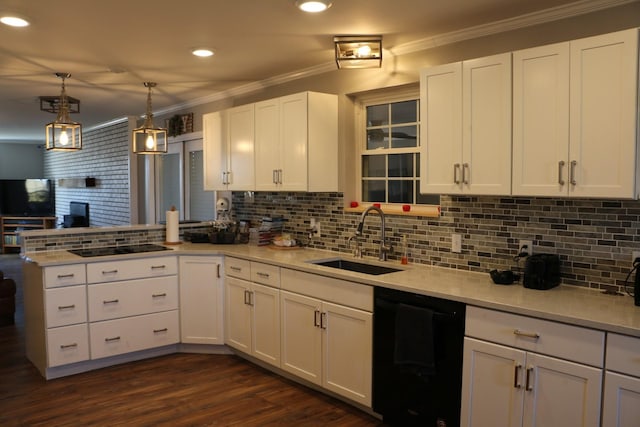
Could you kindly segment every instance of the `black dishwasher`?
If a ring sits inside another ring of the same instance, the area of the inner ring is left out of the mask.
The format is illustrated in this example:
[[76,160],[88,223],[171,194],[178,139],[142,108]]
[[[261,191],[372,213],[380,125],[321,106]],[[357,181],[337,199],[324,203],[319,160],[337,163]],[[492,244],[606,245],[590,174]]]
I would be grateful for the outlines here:
[[383,416],[385,424],[404,426],[450,427],[459,425],[461,392],[464,327],[466,306],[458,302],[379,287],[374,289],[373,366],[373,410]]

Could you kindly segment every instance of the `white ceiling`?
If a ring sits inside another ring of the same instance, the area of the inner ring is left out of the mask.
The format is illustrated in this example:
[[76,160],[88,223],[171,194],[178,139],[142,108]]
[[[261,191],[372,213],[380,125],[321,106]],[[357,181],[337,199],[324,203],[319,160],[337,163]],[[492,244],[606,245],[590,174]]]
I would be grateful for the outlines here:
[[[159,83],[153,94],[153,110],[165,110],[173,106],[281,75],[333,63],[333,36],[345,34],[382,34],[384,49],[392,51],[435,36],[570,4],[574,0],[333,0],[333,7],[321,14],[306,14],[295,8],[293,0],[64,0],[0,0],[0,15],[14,12],[28,18],[32,24],[25,28],[12,28],[0,24],[0,142],[43,141],[45,124],[56,118],[53,114],[40,111],[38,96],[59,96],[61,82],[53,73],[66,72],[73,74],[67,82],[67,94],[81,100],[81,112],[71,116],[86,128],[125,116],[144,114],[146,95],[145,80]],[[601,8],[630,0],[581,0],[577,5]],[[190,54],[190,49],[201,46],[213,48],[217,54],[209,58],[196,58]]]

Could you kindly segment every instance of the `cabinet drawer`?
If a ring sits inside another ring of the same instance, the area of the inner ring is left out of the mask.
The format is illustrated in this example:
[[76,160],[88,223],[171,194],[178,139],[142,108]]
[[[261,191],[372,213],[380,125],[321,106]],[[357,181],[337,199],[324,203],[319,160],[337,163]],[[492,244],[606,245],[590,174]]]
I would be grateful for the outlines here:
[[45,287],[49,288],[74,285],[82,284],[86,283],[86,271],[85,264],[69,264],[71,265],[66,265],[47,267],[44,268],[44,277]]
[[178,309],[178,285],[176,276],[164,276],[164,277],[141,279],[130,281],[88,285],[88,301],[89,321],[93,322],[124,317]]
[[81,323],[85,323],[87,319],[86,285],[81,285],[77,286],[72,286],[50,289],[45,290],[46,308],[46,327],[49,328]]
[[250,265],[251,277],[251,281],[262,284],[278,288],[280,287],[280,267],[275,266],[256,262],[251,262]]
[[89,359],[89,343],[87,329],[87,323],[77,325],[55,328],[47,330],[47,346],[48,366],[51,367],[84,361]]
[[247,260],[239,259],[238,258],[226,257],[225,260],[225,275],[231,276],[246,280],[251,280],[251,262]]
[[89,324],[91,349],[91,358],[95,359],[152,348],[179,343],[179,315],[177,310],[165,312],[94,323]]
[[373,287],[361,284],[288,269],[282,267],[281,272],[281,288],[287,290],[331,302],[371,312],[373,311]]
[[640,377],[640,338],[631,337],[617,334],[609,333],[607,336],[606,369],[615,371],[633,376]]
[[87,283],[93,283],[109,282],[133,279],[171,275],[177,275],[177,260],[175,256],[168,256],[164,257],[157,257],[93,263],[87,265]]
[[468,336],[498,343],[599,367],[603,367],[604,341],[604,332],[554,322],[470,306],[467,306],[465,333]]

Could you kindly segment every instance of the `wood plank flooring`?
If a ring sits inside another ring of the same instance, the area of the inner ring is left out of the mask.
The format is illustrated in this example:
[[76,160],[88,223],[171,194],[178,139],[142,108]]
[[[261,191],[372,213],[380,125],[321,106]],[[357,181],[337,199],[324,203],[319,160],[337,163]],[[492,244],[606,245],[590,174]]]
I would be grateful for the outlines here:
[[10,255],[0,255],[0,270],[17,282],[19,290],[17,301],[16,325],[0,327],[0,426],[121,426],[180,426],[383,426],[380,421],[349,405],[271,373],[236,356],[220,355],[178,354],[140,361],[48,381],[44,380],[25,357],[20,265],[17,257]]

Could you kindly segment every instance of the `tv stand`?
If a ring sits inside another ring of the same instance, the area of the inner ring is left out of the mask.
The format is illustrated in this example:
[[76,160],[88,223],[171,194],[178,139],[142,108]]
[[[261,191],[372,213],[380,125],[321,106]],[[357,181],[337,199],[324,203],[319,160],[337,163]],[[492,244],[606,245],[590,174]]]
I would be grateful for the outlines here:
[[47,229],[54,228],[58,217],[36,217],[26,216],[22,217],[10,216],[0,216],[0,232],[1,238],[0,243],[2,246],[2,253],[10,253],[21,248],[21,242],[18,233],[21,231],[41,229]]

